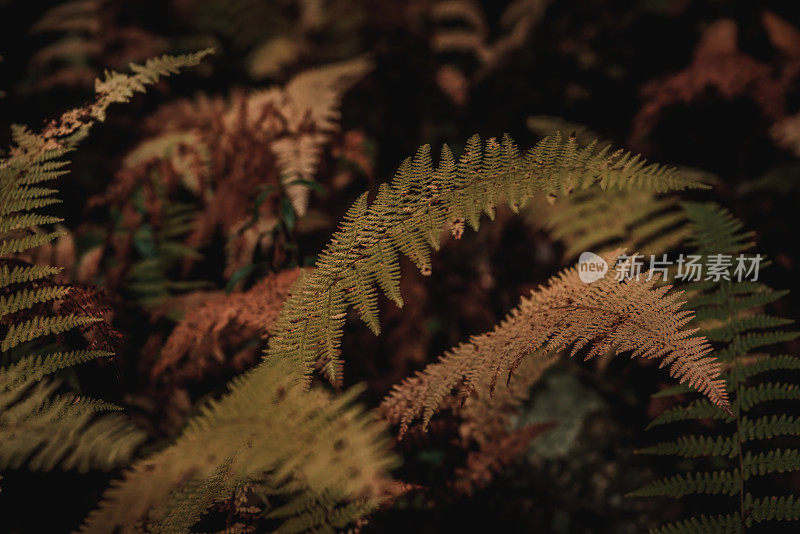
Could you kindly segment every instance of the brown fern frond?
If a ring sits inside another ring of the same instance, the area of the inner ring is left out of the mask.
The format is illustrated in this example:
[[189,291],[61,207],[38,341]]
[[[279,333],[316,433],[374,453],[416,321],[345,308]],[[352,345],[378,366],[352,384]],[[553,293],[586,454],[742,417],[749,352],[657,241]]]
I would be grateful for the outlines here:
[[[150,222],[157,227],[164,207],[162,188],[168,199],[176,198],[179,189],[186,190],[197,198],[202,207],[184,243],[194,249],[205,245],[219,229],[229,240],[225,273],[228,278],[240,268],[250,264],[255,250],[271,246],[280,211],[280,193],[288,197],[297,216],[305,214],[313,180],[322,157],[322,151],[338,127],[339,105],[345,91],[371,68],[369,60],[357,58],[300,73],[283,86],[248,94],[237,90],[227,98],[198,97],[192,101],[181,101],[161,108],[145,123],[152,136],[129,153],[108,192],[91,200],[94,205],[110,204],[122,208],[127,229],[133,230],[141,224],[142,213],[129,201],[133,192],[141,189]],[[266,191],[266,198],[259,199],[259,194]],[[191,266],[192,258],[187,258],[186,267]]]
[[[171,333],[161,351],[161,357],[152,368],[151,377],[157,377],[170,370],[179,377],[200,377],[211,363],[226,360],[227,347],[235,347],[248,340],[263,338],[276,319],[291,286],[300,274],[300,269],[293,269],[269,275],[263,280],[245,292],[229,294],[223,292],[203,293],[199,303],[196,294],[183,299],[187,304],[181,307],[187,313]],[[251,352],[251,362],[257,357],[257,346]]]
[[306,71],[296,76],[281,90],[272,90],[251,96],[248,103],[251,108],[260,109],[267,105],[273,107],[284,120],[285,133],[271,143],[271,150],[275,154],[282,183],[296,211],[301,215],[305,213],[310,189],[300,182],[312,180],[315,176],[322,148],[338,125],[340,103],[344,93],[371,69],[371,63],[363,57],[352,60]]
[[89,285],[74,283],[69,286],[69,293],[58,303],[58,312],[63,315],[74,315],[80,317],[99,317],[104,319],[82,327],[83,334],[89,342],[89,349],[116,352],[123,335],[112,325],[110,320],[113,310],[103,291]]
[[[702,96],[709,89],[715,89],[723,99],[730,99],[740,96],[747,96],[756,103],[765,117],[771,121],[776,121],[784,117],[786,105],[786,92],[792,79],[796,73],[796,60],[785,64],[783,75],[775,76],[770,65],[762,62],[740,51],[737,42],[737,24],[731,19],[719,19],[707,27],[695,49],[693,61],[685,69],[669,76],[649,82],[641,89],[645,102],[633,120],[633,140],[641,139],[652,130],[667,107],[677,104],[688,104]],[[780,46],[787,42],[787,37],[776,30],[776,18],[766,16],[764,22],[772,39]]]
[[[685,328],[692,317],[691,312],[681,311],[681,292],[668,293],[670,286],[656,287],[657,277],[648,280],[646,276],[619,282],[611,271],[603,278],[589,285],[581,281],[577,268],[571,268],[551,279],[547,285],[523,299],[495,329],[455,348],[399,386],[383,401],[382,408],[388,420],[400,424],[401,435],[415,419],[420,418],[425,427],[444,400],[455,388],[466,398],[488,379],[489,391],[493,391],[501,374],[507,374],[510,379],[525,357],[538,350],[546,353],[569,349],[572,356],[587,348],[585,360],[607,353],[631,353],[632,357],[661,360],[660,367],[669,367],[670,375],[703,393],[717,406],[727,410],[728,397],[717,361],[708,355],[712,349],[704,337],[693,336],[695,331]],[[619,255],[618,251],[604,258],[612,267]]]

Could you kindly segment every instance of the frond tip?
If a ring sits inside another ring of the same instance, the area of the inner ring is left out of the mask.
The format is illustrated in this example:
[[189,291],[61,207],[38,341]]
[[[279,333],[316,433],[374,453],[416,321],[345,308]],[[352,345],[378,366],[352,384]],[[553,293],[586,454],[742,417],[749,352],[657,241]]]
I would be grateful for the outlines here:
[[[402,433],[417,416],[426,426],[442,401],[453,389],[460,387],[466,397],[488,376],[492,390],[500,374],[507,373],[510,377],[525,357],[537,350],[548,353],[569,349],[572,356],[587,348],[586,360],[610,352],[661,361],[660,367],[668,367],[671,375],[705,395],[711,403],[727,411],[729,403],[724,381],[719,379],[720,368],[715,358],[708,356],[712,349],[704,337],[693,336],[694,330],[684,328],[692,318],[691,313],[681,309],[681,292],[669,292],[669,286],[656,287],[656,277],[617,281],[611,273],[591,284],[582,283],[575,267],[551,279],[549,283],[526,298],[491,332],[475,337],[454,349],[396,388],[384,401],[382,407],[389,420],[400,423]],[[617,250],[605,258],[611,266],[619,254]]]

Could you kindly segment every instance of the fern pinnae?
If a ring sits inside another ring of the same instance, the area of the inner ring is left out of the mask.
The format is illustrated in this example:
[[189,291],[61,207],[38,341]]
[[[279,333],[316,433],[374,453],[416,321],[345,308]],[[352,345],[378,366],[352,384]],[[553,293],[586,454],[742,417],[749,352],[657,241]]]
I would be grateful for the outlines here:
[[[526,298],[491,332],[471,339],[455,348],[399,386],[383,401],[382,409],[389,420],[400,424],[401,435],[417,417],[425,428],[442,401],[454,388],[463,387],[463,395],[469,395],[477,384],[490,377],[491,388],[501,373],[511,374],[525,357],[538,349],[547,354],[567,349],[573,355],[587,347],[586,360],[612,350],[616,354],[629,352],[635,357],[660,360],[660,366],[668,366],[671,375],[707,396],[709,402],[725,410],[728,404],[724,383],[718,379],[720,369],[715,359],[708,356],[711,350],[704,338],[692,337],[692,331],[683,329],[692,316],[681,310],[680,293],[667,294],[668,287],[655,287],[655,280],[630,280],[620,283],[611,274],[589,285],[579,280],[577,268],[566,270]],[[611,266],[619,253],[604,258]]]
[[10,376],[14,378],[6,381],[4,387],[15,386],[25,381],[35,381],[65,368],[75,366],[99,358],[113,356],[114,352],[93,350],[77,350],[73,351],[64,351],[42,355],[27,355],[6,369],[0,369],[0,377]]
[[[192,55],[160,58],[132,68],[134,75],[110,73],[96,85],[95,100],[88,105],[70,110],[35,133],[22,126],[12,127],[12,147],[0,162],[0,286],[3,292],[0,302],[5,330],[0,349],[4,353],[13,349],[19,352],[22,344],[30,342],[34,349],[50,336],[97,322],[100,318],[76,314],[52,315],[35,310],[37,305],[54,303],[68,297],[69,288],[52,283],[49,278],[60,271],[59,267],[28,264],[20,255],[64,235],[61,231],[42,231],[38,226],[53,224],[61,219],[33,211],[58,202],[56,189],[41,185],[55,180],[68,171],[68,163],[64,158],[86,135],[95,122],[104,120],[107,108],[113,103],[126,101],[136,92],[185,66],[196,64],[207,52]],[[120,410],[117,406],[100,400],[80,398],[67,394],[57,394],[61,382],[45,378],[58,370],[111,354],[107,351],[72,350],[39,355],[34,352],[8,358],[12,363],[0,370],[0,467],[19,467],[24,464],[33,469],[48,470],[57,467],[84,471],[92,468],[111,469],[127,463],[145,439],[145,433],[120,414],[96,415],[100,412]]]
[[10,296],[0,296],[0,318],[12,314],[21,310],[27,309],[37,304],[59,299],[65,296],[69,291],[68,287],[53,286],[34,289],[24,289],[15,293]]
[[0,349],[4,352],[22,343],[41,337],[52,334],[58,334],[79,326],[85,326],[102,320],[101,318],[80,316],[71,314],[64,316],[36,316],[21,323],[12,324],[5,337],[0,343]]
[[[621,151],[611,152],[606,148],[597,151],[594,146],[579,148],[571,137],[565,140],[558,135],[543,140],[522,157],[510,137],[488,140],[484,145],[476,135],[470,138],[461,157],[456,163],[449,148],[443,148],[440,163],[434,167],[428,145],[401,165],[394,180],[381,188],[371,205],[363,195],[351,206],[340,227],[318,260],[317,269],[300,283],[288,300],[270,343],[267,358],[294,353],[309,370],[317,364],[322,365],[333,383],[340,384],[338,342],[342,328],[343,315],[349,307],[355,307],[375,332],[379,329],[375,304],[377,296],[376,284],[398,302],[396,254],[401,253],[410,258],[423,273],[431,272],[430,249],[438,247],[442,229],[450,222],[462,220],[477,230],[482,213],[490,215],[501,200],[518,209],[536,194],[561,195],[596,184],[603,189],[673,190],[702,186],[694,177],[685,177],[674,169],[648,164],[642,159]],[[296,334],[301,332],[310,343],[300,345]],[[305,315],[295,316],[296,310],[305,310]]]
[[33,265],[17,265],[11,268],[7,263],[0,266],[0,288],[4,288],[12,284],[24,283],[51,277],[61,272],[62,268],[60,267]]
[[[331,495],[327,502],[336,507],[355,502],[365,503],[355,518],[376,507],[380,487],[387,482],[385,471],[396,463],[384,435],[385,427],[372,416],[351,403],[360,390],[351,390],[342,395],[333,396],[319,388],[309,390],[300,379],[297,366],[288,359],[270,361],[232,382],[230,394],[219,401],[211,401],[189,423],[173,445],[134,464],[121,481],[109,488],[99,508],[88,517],[81,532],[105,532],[141,521],[160,524],[170,512],[170,496],[178,496],[189,482],[224,475],[225,482],[214,486],[210,502],[222,500],[231,487],[266,474],[276,487],[283,482],[292,482],[292,486],[317,496]],[[301,513],[286,519],[286,523],[301,521],[316,525],[318,520]],[[284,488],[278,492],[291,499]]]
[[[658,495],[680,497],[696,493],[716,493],[738,498],[737,510],[724,516],[725,520],[714,524],[723,531],[741,533],[755,522],[794,519],[794,496],[755,498],[746,483],[753,477],[800,470],[800,451],[793,449],[764,449],[766,441],[773,437],[800,436],[800,420],[784,414],[751,416],[750,411],[757,406],[760,415],[775,402],[800,400],[798,385],[785,380],[792,374],[784,374],[781,381],[769,380],[776,371],[791,373],[800,369],[800,359],[785,355],[775,356],[751,353],[756,350],[797,338],[797,332],[775,330],[788,324],[786,320],[762,314],[760,307],[775,301],[786,293],[773,291],[760,283],[723,281],[705,284],[691,294],[688,305],[696,310],[696,319],[701,331],[721,347],[715,353],[725,364],[728,387],[734,395],[731,404],[735,416],[725,416],[703,398],[670,408],[654,419],[648,428],[677,423],[690,423],[696,420],[717,420],[712,428],[719,433],[714,436],[687,434],[674,441],[647,447],[641,453],[727,459],[731,467],[724,485],[698,484],[696,480],[710,480],[711,473],[689,473],[657,482],[632,493],[633,496]],[[737,254],[752,246],[752,233],[742,232],[743,225],[722,208],[712,204],[685,203],[684,207],[693,225],[692,246],[703,256],[720,253]],[[665,526],[652,532],[704,532],[701,520],[695,518]],[[775,502],[778,507],[775,513],[769,513],[766,504]],[[754,442],[761,453],[750,450]]]

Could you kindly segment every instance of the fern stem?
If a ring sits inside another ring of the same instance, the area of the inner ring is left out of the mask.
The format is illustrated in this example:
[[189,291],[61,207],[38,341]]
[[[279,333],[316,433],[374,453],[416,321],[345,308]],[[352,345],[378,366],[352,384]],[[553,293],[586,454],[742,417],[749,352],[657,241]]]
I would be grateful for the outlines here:
[[741,533],[746,533],[745,514],[744,468],[743,453],[743,446],[741,422],[741,404],[739,401],[742,389],[741,370],[741,363],[739,358],[735,358],[734,365],[737,391],[736,396],[736,414],[738,459],[739,481],[739,497],[740,513]]
[[[735,354],[733,354],[733,368],[736,384],[735,409],[736,419],[736,434],[739,480],[739,502],[740,510],[739,515],[740,527],[742,534],[746,533],[745,512],[744,467],[742,430],[741,419],[741,404],[740,400],[742,391],[741,359]],[[720,285],[720,290],[724,292],[725,296],[725,301],[726,313],[730,316],[736,312],[733,300],[734,298],[729,290],[730,283]],[[741,336],[739,332],[735,333],[731,342],[731,346],[736,346]]]

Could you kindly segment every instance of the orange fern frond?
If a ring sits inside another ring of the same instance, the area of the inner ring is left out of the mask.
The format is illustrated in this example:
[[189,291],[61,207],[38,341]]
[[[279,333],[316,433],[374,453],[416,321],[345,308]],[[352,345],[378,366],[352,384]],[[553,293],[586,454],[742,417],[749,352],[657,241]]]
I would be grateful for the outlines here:
[[[183,298],[184,304],[177,306],[187,313],[171,333],[161,351],[161,356],[151,370],[151,376],[155,378],[170,369],[177,370],[179,375],[201,375],[210,362],[226,360],[226,347],[236,346],[238,342],[264,337],[277,318],[281,307],[288,294],[290,288],[301,272],[298,268],[269,275],[246,292],[230,294],[218,292],[200,294],[203,303],[199,305],[195,293]],[[251,350],[252,360],[256,360],[257,346]]]
[[[681,309],[681,292],[670,292],[670,286],[657,287],[657,277],[641,276],[620,281],[610,272],[603,278],[590,284],[580,281],[577,268],[571,268],[551,279],[547,285],[523,299],[495,329],[456,347],[399,386],[384,400],[382,407],[388,420],[400,424],[401,435],[415,419],[420,418],[425,427],[446,397],[456,388],[466,398],[480,385],[488,382],[490,392],[494,390],[499,376],[505,373],[509,379],[527,356],[537,350],[545,354],[569,349],[572,357],[584,348],[588,349],[585,359],[608,353],[629,353],[634,357],[661,360],[660,367],[669,367],[670,375],[706,395],[713,404],[728,409],[728,397],[717,361],[708,355],[713,349],[704,337],[693,336],[695,330],[684,328],[692,318],[692,313]],[[604,258],[612,266],[619,255],[618,251]]]

